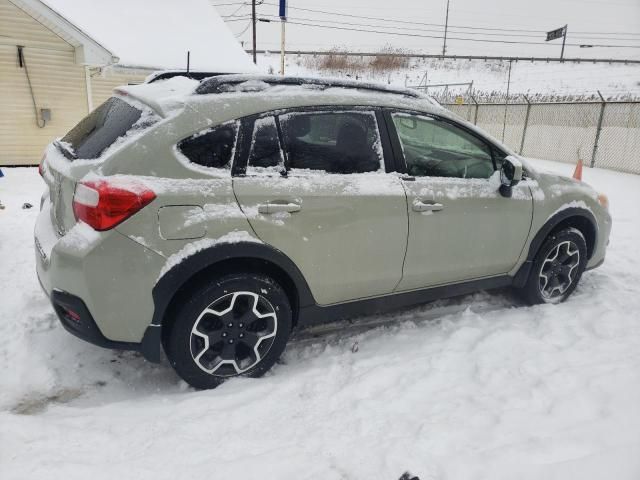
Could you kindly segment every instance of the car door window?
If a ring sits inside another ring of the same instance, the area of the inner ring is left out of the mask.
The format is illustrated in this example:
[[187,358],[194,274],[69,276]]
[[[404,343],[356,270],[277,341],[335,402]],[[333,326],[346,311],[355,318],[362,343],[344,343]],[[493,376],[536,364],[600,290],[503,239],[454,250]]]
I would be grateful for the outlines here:
[[178,149],[190,162],[204,167],[213,168],[221,168],[230,169],[235,148],[238,126],[238,122],[231,122],[198,133],[178,143]]
[[375,114],[371,112],[357,112],[339,111],[337,112],[311,112],[283,114],[279,118],[289,169],[298,169],[319,170],[334,174],[349,174],[379,171],[383,168],[383,156]]
[[475,136],[452,124],[435,118],[401,113],[393,113],[392,118],[405,159],[408,173],[415,176],[449,177],[464,178],[489,178],[495,170],[491,147]]
[[250,147],[247,164],[247,173],[274,172],[282,172],[284,169],[284,158],[280,144],[278,132],[275,117],[271,116],[256,119],[254,123]]

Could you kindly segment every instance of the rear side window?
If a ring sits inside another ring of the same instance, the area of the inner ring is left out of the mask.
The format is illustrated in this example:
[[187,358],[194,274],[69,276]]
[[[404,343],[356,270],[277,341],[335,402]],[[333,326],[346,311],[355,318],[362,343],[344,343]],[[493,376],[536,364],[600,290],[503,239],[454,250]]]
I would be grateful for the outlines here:
[[230,169],[232,159],[235,148],[238,127],[237,122],[233,122],[210,129],[206,130],[181,141],[178,145],[179,151],[187,157],[189,161],[201,166],[211,168],[225,168]]
[[296,113],[286,114],[279,117],[282,130],[284,145],[287,155],[288,167],[292,169],[303,169],[320,170],[330,173],[350,174],[355,173],[373,172],[382,169],[383,159],[381,146],[375,115],[371,112],[315,112],[311,113]]
[[62,138],[65,155],[72,159],[96,159],[120,137],[124,136],[141,118],[143,112],[126,102],[113,96],[93,111]]
[[281,173],[284,169],[284,159],[280,144],[278,132],[275,117],[258,118],[254,123],[251,145],[248,160],[248,172],[272,171]]

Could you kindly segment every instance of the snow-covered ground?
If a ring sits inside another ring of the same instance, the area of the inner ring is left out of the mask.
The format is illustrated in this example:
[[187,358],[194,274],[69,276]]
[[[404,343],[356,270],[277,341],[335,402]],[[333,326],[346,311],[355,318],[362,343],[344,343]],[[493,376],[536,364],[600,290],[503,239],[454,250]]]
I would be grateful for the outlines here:
[[[262,379],[235,379],[212,391],[196,392],[185,386],[167,365],[154,366],[132,353],[116,353],[91,346],[64,332],[40,289],[35,273],[32,230],[43,185],[35,169],[5,169],[5,178],[0,179],[0,199],[6,207],[0,213],[0,479],[22,479],[205,478],[280,479],[397,479],[406,469],[424,479],[596,479],[637,480],[640,476],[640,259],[640,177],[601,170],[585,169],[584,179],[610,196],[614,226],[606,264],[586,275],[570,300],[559,306],[522,307],[506,292],[484,293],[435,304],[467,308],[435,319],[433,304],[394,315],[397,324],[359,333],[291,345],[281,363]],[[570,175],[571,166],[538,161],[538,165]],[[23,202],[33,203],[34,209],[22,209]]]
[[[515,96],[523,94],[533,97],[537,95],[552,96],[582,96],[597,99],[599,90],[606,99],[640,98],[640,65],[630,64],[531,62],[522,61],[512,63],[510,83],[510,95]],[[372,81],[413,86],[425,83],[425,77],[428,85],[451,83],[466,83],[473,82],[473,89],[477,94],[505,93],[507,89],[509,61],[419,59],[415,58],[409,59],[407,67],[385,72],[377,72],[369,68],[362,70],[348,68],[332,71],[318,69],[317,65],[322,57],[316,59],[307,55],[287,55],[285,70],[288,75],[301,75],[350,76]],[[278,72],[280,68],[280,56],[278,51],[258,56],[258,65],[262,71]],[[352,62],[359,62],[365,65],[371,61],[371,57],[350,57]],[[448,87],[450,91],[462,93],[468,89],[468,85]],[[429,93],[436,95],[443,92],[444,87],[430,89]]]

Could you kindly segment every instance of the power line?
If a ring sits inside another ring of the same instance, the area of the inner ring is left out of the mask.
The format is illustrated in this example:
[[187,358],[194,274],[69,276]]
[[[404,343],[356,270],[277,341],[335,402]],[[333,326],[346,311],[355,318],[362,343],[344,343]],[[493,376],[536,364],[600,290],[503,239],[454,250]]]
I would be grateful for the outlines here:
[[[320,28],[371,33],[410,37],[421,38],[443,39],[443,36],[425,35],[410,33],[395,32],[375,30],[360,29],[336,26],[315,24],[301,22],[287,21],[290,24]],[[544,42],[532,42],[509,40],[498,40],[458,37],[449,37],[449,39],[454,40],[473,42],[512,44],[517,44],[555,46],[557,45]],[[640,45],[614,45],[594,44],[593,47],[612,48],[640,48]],[[576,43],[571,43],[566,46],[579,46],[582,44]]]
[[240,10],[246,6],[249,6],[245,3],[244,3],[241,5],[229,15],[225,16],[222,17],[224,18],[229,17],[236,16],[236,15]]
[[[373,20],[402,24],[422,25],[425,26],[444,27],[444,24],[429,23],[394,19],[390,19],[379,17],[364,16],[344,13],[289,6],[290,9],[319,13],[336,16]],[[515,32],[542,33],[546,33],[548,30],[533,30],[514,28],[477,27],[457,25],[450,25],[451,28],[467,29],[472,30],[483,30],[494,31]],[[594,32],[576,31],[575,34],[590,34],[623,35],[640,36],[639,32]],[[264,1],[264,5],[278,6],[278,4]]]
[[252,24],[252,22],[250,18],[248,23],[246,27],[240,32],[234,35],[237,37],[241,37],[249,28]]
[[231,19],[225,19],[225,22],[230,22],[243,21],[251,19],[251,16],[246,16],[244,17],[239,17]]
[[224,6],[241,5],[246,5],[246,2],[233,2],[231,3],[219,3],[221,4],[212,3],[212,5],[216,7],[220,6]]
[[[300,17],[289,17],[289,21],[306,21],[324,23],[339,25],[357,26],[378,28],[391,29],[397,29],[401,28],[405,31],[408,30],[429,33],[443,33],[443,30],[435,30],[412,27],[401,27],[382,25],[374,25],[363,23],[347,22],[343,22],[335,20],[324,20]],[[470,32],[453,31],[454,30],[449,29],[449,33],[472,35],[495,36],[503,37],[506,35],[502,33]],[[640,41],[640,39],[626,39],[602,37],[598,38],[580,37],[574,37],[574,39],[595,40],[603,40]],[[522,34],[509,34],[510,37],[540,38],[540,35]],[[263,15],[260,17],[264,17],[276,19],[280,17],[273,15]]]

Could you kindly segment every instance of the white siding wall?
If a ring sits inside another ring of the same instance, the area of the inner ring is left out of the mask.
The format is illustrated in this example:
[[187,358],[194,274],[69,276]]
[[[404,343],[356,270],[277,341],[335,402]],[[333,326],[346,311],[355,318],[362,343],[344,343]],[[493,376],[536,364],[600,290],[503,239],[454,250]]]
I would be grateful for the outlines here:
[[[83,67],[74,63],[74,48],[7,0],[0,0],[0,165],[25,164],[39,164],[44,146],[53,139],[62,135],[87,113],[87,106]],[[17,58],[17,45],[24,45],[24,55],[32,82],[37,108],[49,108],[52,112],[52,120],[43,128],[37,128],[32,101],[24,68],[20,68]]]
[[[75,63],[75,54],[72,46],[17,7],[8,0],[0,0],[0,165],[33,165],[39,163],[45,146],[54,139],[62,136],[88,113],[84,66]],[[110,96],[114,87],[130,83],[141,83],[150,71],[116,68],[97,73],[91,79],[93,107],[97,107]],[[31,79],[37,108],[51,108],[52,120],[43,128],[37,128],[32,100],[24,68],[20,68],[17,58],[17,45],[24,45],[24,55]]]
[[93,104],[94,108],[98,106],[111,96],[114,88],[122,85],[126,85],[131,83],[136,84],[142,83],[147,76],[153,71],[151,70],[129,69],[113,67],[115,68],[108,68],[103,72],[98,72],[92,73],[91,81]]

